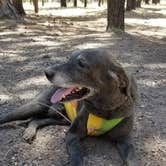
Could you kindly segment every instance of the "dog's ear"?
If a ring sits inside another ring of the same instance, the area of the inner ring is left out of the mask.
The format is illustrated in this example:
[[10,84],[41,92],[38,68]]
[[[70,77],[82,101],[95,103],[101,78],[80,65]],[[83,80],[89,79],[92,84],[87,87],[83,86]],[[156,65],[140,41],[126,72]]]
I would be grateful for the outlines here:
[[118,64],[119,65],[114,64],[114,66],[112,65],[111,64],[111,68],[112,69],[108,70],[108,72],[112,79],[113,78],[115,80],[117,80],[117,83],[120,85],[118,85],[122,93],[126,94],[127,95],[128,95],[129,87],[129,80],[128,76],[125,71],[122,67],[122,66]]
[[111,70],[108,70],[108,73],[110,77],[119,82],[119,87],[123,88],[128,87],[129,83],[129,80],[127,75],[125,71],[124,70],[119,68],[120,69],[113,70],[115,71]]
[[108,73],[109,77],[117,82],[119,88],[120,84],[119,79],[116,73],[110,70],[108,70]]
[[120,86],[121,88],[125,88],[129,86],[129,80],[127,74],[123,68],[119,69],[121,70],[118,70],[117,74],[119,78],[120,82]]

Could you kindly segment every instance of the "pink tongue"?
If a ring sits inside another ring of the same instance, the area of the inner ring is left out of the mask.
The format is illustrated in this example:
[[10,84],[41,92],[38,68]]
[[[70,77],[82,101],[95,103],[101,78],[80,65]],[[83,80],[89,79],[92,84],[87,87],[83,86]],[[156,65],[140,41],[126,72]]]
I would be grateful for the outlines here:
[[55,103],[59,102],[62,98],[63,94],[65,96],[71,93],[71,91],[75,88],[73,87],[71,88],[63,88],[59,89],[55,92],[51,98],[51,102],[54,103]]

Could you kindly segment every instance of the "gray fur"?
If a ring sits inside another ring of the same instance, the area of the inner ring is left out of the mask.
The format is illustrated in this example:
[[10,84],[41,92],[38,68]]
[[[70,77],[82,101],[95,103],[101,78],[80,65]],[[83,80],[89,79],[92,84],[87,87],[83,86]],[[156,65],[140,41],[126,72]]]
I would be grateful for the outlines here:
[[[29,103],[23,106],[13,113],[0,117],[0,124],[1,124],[16,120],[22,120],[35,117],[30,123],[28,132],[30,136],[28,138],[28,134],[25,134],[25,139],[30,140],[35,136],[37,128],[51,124],[69,125],[70,124],[57,114],[55,110],[59,111],[65,115],[65,111],[62,104],[54,104],[50,103],[50,99],[58,86],[65,87],[75,86],[88,87],[91,91],[89,96],[80,101],[80,111],[75,119],[72,123],[66,136],[67,149],[70,157],[70,162],[72,166],[82,166],[82,158],[79,140],[87,136],[87,132],[86,125],[89,113],[91,113],[106,119],[111,119],[120,117],[124,117],[124,120],[109,132],[106,134],[110,139],[111,142],[115,142],[118,151],[125,165],[132,165],[132,160],[130,148],[131,146],[128,140],[133,125],[134,107],[137,100],[137,87],[134,78],[128,74],[126,72],[122,66],[114,59],[110,52],[104,49],[86,49],[74,53],[66,63],[49,67],[45,72],[48,79],[52,82],[53,86],[50,87]],[[48,104],[49,108],[42,105],[40,103]]]

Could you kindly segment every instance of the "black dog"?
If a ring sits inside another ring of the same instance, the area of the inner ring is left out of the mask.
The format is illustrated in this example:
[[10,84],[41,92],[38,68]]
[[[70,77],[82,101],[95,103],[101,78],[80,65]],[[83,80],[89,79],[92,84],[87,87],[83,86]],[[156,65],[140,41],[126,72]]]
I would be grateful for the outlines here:
[[108,51],[103,49],[88,49],[74,53],[70,59],[64,64],[52,66],[45,71],[46,77],[54,84],[52,86],[40,94],[33,100],[29,103],[21,107],[16,111],[0,118],[0,124],[17,120],[23,120],[31,118],[29,125],[25,133],[24,138],[28,140],[32,140],[36,134],[37,129],[40,127],[52,124],[57,125],[71,125],[66,136],[67,149],[70,157],[70,162],[72,166],[79,166],[83,164],[81,153],[80,140],[88,135],[92,135],[96,136],[101,135],[107,135],[110,139],[110,141],[114,142],[125,165],[133,165],[132,155],[133,155],[132,146],[128,141],[129,136],[133,125],[133,110],[137,97],[137,88],[134,79],[125,72],[121,65],[116,62]]

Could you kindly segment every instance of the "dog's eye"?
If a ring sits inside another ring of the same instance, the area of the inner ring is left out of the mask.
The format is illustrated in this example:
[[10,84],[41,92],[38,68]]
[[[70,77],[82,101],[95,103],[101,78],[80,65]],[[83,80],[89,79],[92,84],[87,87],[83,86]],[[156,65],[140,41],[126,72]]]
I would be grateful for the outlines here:
[[78,63],[79,67],[83,68],[87,65],[81,60],[79,60]]

